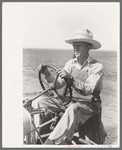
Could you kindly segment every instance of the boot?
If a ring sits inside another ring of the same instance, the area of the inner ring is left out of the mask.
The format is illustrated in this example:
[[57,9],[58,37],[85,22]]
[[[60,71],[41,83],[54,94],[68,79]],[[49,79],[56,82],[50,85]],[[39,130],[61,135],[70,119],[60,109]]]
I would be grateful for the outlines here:
[[50,140],[48,137],[47,139],[44,143],[44,145],[55,145],[53,140]]
[[44,144],[45,145],[67,145],[66,141],[63,140],[59,142],[60,143],[53,141],[55,140],[50,140],[48,137]]

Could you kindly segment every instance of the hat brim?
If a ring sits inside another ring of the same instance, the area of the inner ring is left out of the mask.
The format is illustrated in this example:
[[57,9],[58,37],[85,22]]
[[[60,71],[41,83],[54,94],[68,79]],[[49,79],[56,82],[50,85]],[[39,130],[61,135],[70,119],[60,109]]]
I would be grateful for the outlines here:
[[66,40],[64,41],[70,44],[72,44],[76,42],[86,42],[92,44],[92,48],[90,49],[98,49],[102,46],[101,45],[98,41],[91,39],[87,39],[84,38],[80,39],[74,39]]

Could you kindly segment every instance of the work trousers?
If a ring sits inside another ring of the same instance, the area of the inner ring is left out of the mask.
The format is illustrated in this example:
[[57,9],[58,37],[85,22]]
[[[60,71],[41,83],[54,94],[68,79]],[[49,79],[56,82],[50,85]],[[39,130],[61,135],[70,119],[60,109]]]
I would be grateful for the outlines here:
[[[38,127],[42,122],[44,118],[42,118],[48,115],[57,112],[64,112],[64,113],[60,120],[53,131],[52,132],[49,137],[49,139],[54,141],[56,145],[57,144],[60,144],[65,136],[66,137],[70,140],[71,140],[76,131],[77,133],[79,125],[81,125],[86,121],[94,114],[99,112],[100,105],[98,102],[84,101],[79,101],[73,100],[75,101],[71,102],[67,108],[64,106],[60,106],[60,102],[55,98],[51,98],[45,95],[44,95],[32,102],[32,107],[35,109],[37,109],[41,107],[46,107],[47,109],[45,115],[38,114],[34,115],[34,122],[36,127]],[[36,134],[35,137],[37,141],[38,136]]]

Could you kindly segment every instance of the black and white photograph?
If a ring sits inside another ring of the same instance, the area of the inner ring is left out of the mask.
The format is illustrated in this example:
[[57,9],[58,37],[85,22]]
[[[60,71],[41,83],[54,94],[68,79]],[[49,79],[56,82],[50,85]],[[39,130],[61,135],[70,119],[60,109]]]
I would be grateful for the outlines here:
[[3,147],[42,148],[120,148],[120,106],[119,77],[120,33],[120,2],[15,2],[7,2],[2,5],[2,32],[3,39],[2,44],[3,58],[2,62],[3,68],[2,91],[3,95],[2,106],[2,141]]

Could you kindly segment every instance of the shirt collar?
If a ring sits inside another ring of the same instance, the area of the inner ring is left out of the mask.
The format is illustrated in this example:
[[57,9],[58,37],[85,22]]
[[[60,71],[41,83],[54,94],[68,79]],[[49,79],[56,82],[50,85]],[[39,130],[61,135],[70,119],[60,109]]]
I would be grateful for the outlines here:
[[89,55],[86,61],[89,63],[94,59]]
[[[84,61],[84,65],[87,61],[89,63],[94,59],[89,55],[85,62]],[[78,63],[78,62],[77,58],[74,58],[74,63]]]

